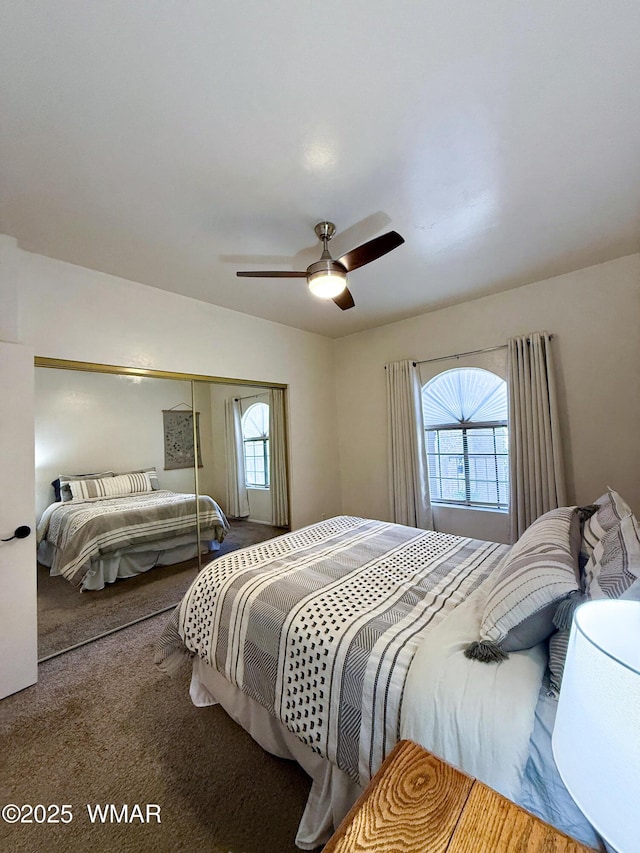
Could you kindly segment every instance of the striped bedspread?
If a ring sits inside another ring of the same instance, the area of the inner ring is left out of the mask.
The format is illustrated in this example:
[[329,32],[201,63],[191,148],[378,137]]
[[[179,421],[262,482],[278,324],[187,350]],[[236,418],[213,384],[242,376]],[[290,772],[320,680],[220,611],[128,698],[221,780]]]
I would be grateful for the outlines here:
[[[45,540],[55,547],[52,571],[59,573],[75,584],[81,584],[93,558],[120,553],[133,546],[196,532],[196,512],[195,495],[158,490],[151,492],[113,498],[101,498],[52,504],[44,513],[37,529],[38,543]],[[222,541],[230,526],[222,510],[212,498],[201,494],[199,501],[200,530],[209,530],[215,528],[217,541]]]
[[508,546],[343,515],[214,560],[197,576],[161,640],[156,660],[169,662],[179,648],[199,656],[278,719],[305,744],[350,775],[359,784],[366,785],[398,738],[404,682],[413,656],[430,629],[480,585],[508,550]]

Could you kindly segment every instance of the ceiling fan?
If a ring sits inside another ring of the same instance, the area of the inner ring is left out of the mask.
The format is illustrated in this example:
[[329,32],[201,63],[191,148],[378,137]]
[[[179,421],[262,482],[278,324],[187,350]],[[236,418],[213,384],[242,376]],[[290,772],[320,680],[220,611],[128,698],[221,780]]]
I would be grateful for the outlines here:
[[335,224],[324,220],[315,226],[314,231],[323,244],[323,251],[320,259],[307,267],[306,271],[237,271],[237,277],[272,277],[305,278],[312,293],[320,298],[331,299],[344,311],[355,306],[354,300],[347,286],[347,274],[358,268],[375,260],[401,245],[405,241],[397,232],[391,231],[362,244],[343,255],[337,260],[333,259],[328,249],[328,243],[336,232]]

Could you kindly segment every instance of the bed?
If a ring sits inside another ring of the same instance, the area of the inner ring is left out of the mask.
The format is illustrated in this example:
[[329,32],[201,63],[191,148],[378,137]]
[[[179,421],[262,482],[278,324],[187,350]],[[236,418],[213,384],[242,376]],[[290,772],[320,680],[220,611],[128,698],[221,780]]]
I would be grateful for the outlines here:
[[[170,675],[189,657],[192,663],[191,700],[199,707],[219,703],[268,752],[298,761],[313,782],[296,838],[297,847],[307,851],[325,843],[399,738],[412,739],[587,844],[598,846],[595,834],[562,786],[551,757],[550,740],[557,696],[548,668],[548,637],[561,633],[553,621],[561,609],[566,614],[586,592],[581,587],[580,554],[585,548],[585,526],[603,536],[608,509],[593,505],[587,512],[575,507],[559,508],[538,519],[513,547],[344,515],[219,558],[199,573],[157,643],[156,664]],[[554,787],[565,796],[544,797]]]
[[[119,579],[132,577],[156,566],[166,566],[196,557],[199,547],[202,553],[218,549],[230,526],[220,506],[210,496],[178,493],[154,487],[147,471],[128,474],[69,480],[69,496],[48,506],[43,513],[37,527],[38,561],[50,569],[51,575],[60,575],[82,590],[99,590]],[[195,534],[199,524],[200,535]]]

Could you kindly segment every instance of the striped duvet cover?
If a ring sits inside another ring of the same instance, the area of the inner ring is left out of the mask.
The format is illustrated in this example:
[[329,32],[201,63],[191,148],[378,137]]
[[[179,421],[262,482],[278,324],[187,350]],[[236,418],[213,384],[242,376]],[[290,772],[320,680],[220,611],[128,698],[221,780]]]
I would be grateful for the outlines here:
[[186,652],[200,657],[267,710],[303,742],[364,787],[399,737],[401,707],[406,677],[413,656],[426,634],[485,580],[508,550],[508,546],[344,515],[218,558],[203,569],[191,586],[161,639],[157,660],[168,670],[172,659]]

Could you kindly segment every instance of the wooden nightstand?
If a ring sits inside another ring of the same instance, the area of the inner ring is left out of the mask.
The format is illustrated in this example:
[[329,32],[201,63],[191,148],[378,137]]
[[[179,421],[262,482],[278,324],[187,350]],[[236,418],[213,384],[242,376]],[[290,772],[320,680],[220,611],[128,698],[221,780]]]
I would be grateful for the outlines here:
[[437,758],[409,740],[399,742],[387,758],[369,786],[342,822],[322,853],[391,853],[507,853],[593,853],[592,849],[583,845],[551,827],[486,786]]

